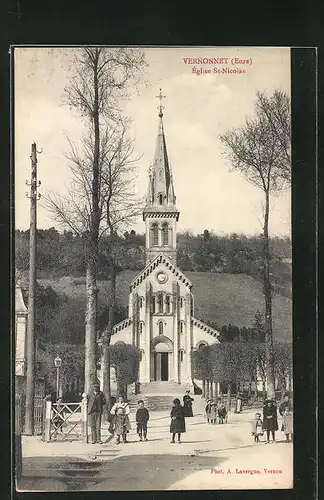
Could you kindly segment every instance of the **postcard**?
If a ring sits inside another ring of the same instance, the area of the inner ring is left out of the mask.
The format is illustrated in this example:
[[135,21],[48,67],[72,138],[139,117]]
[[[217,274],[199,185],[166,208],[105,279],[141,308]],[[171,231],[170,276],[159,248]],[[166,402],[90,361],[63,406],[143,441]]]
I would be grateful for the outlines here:
[[290,48],[278,47],[128,47],[85,46],[19,47],[12,50],[13,70],[15,234],[15,474],[17,491],[99,491],[293,489],[294,397],[292,346],[291,222],[291,101]]

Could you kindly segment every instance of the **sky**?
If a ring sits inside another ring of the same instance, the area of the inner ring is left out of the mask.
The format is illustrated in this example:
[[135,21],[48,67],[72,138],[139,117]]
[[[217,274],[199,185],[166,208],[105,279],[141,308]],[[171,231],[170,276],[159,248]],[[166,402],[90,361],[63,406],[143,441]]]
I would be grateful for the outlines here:
[[[242,125],[246,117],[253,116],[256,90],[266,91],[269,96],[277,87],[290,94],[290,52],[289,48],[170,47],[166,48],[144,48],[147,62],[143,82],[124,104],[124,112],[131,120],[130,132],[135,140],[135,147],[140,159],[136,167],[136,191],[141,196],[145,196],[148,182],[148,170],[153,159],[158,123],[157,96],[160,88],[166,97],[163,101],[164,125],[168,154],[173,175],[177,206],[180,212],[178,231],[191,230],[195,235],[207,229],[218,234],[239,233],[260,234],[262,230],[263,192],[252,185],[238,172],[232,172],[224,156],[224,150],[219,138],[225,131]],[[38,150],[43,151],[38,156],[38,178],[42,183],[39,192],[44,195],[48,192],[67,193],[71,179],[69,164],[65,156],[69,149],[67,136],[77,140],[84,127],[76,112],[63,105],[64,89],[71,76],[72,48],[15,48],[14,55],[14,142],[15,223],[16,229],[29,229],[29,204],[26,181],[30,179],[30,159],[31,143],[35,140]],[[290,188],[271,198],[270,234],[280,236],[291,235]],[[56,226],[40,200],[38,204],[38,229]],[[190,58],[218,58],[216,64],[188,64]],[[214,68],[244,69],[246,73],[214,73]],[[144,232],[144,225],[140,218],[131,226],[139,233]],[[211,70],[210,74],[194,72],[193,68]],[[235,64],[235,58],[250,62]]]

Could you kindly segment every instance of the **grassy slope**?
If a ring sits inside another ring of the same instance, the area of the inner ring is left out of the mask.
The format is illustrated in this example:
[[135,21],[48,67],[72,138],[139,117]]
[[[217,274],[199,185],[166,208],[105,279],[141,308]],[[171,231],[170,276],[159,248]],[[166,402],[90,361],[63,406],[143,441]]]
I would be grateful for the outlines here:
[[[214,321],[221,326],[230,323],[239,327],[252,325],[254,315],[257,310],[263,311],[264,305],[260,283],[251,277],[241,274],[223,274],[204,272],[187,272],[186,274],[193,284],[193,292],[195,300],[195,317],[205,321]],[[275,340],[280,341],[291,339],[292,329],[292,300],[281,296],[275,296],[273,303],[273,323]],[[65,277],[60,279],[39,279],[40,284],[52,286],[57,291],[72,297],[83,299],[85,291],[85,279]],[[117,287],[117,300],[124,308],[128,306],[129,283],[139,273],[135,271],[125,271],[118,276]],[[99,304],[107,303],[109,296],[109,283],[102,280],[99,284]]]

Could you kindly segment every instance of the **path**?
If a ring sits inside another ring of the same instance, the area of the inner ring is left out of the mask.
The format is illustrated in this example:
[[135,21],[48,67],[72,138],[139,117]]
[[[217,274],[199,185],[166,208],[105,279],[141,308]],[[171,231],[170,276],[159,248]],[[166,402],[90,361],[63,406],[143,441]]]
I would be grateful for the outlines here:
[[[167,412],[152,412],[149,428],[149,442],[139,442],[135,430],[135,423],[129,435],[129,443],[117,445],[113,442],[102,445],[87,445],[80,443],[43,443],[37,438],[25,438],[23,442],[24,474],[20,489],[63,491],[98,490],[108,491],[121,490],[211,489],[286,488],[292,487],[293,445],[284,443],[284,434],[278,431],[277,444],[252,443],[250,421],[255,411],[246,411],[239,415],[231,414],[227,424],[213,426],[207,425],[201,412],[192,418],[186,419],[187,431],[183,436],[183,444],[170,444],[169,423],[169,416]],[[259,470],[260,474],[242,473],[238,471]],[[283,471],[275,473],[265,473],[264,469]]]

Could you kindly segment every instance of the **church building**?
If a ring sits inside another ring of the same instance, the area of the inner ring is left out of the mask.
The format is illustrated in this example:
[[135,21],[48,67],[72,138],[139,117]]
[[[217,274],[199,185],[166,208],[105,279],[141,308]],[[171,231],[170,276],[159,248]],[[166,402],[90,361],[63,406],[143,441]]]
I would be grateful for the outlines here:
[[[171,381],[185,385],[191,385],[191,352],[201,346],[218,342],[219,332],[194,317],[194,297],[191,282],[177,265],[177,224],[180,214],[177,208],[173,179],[168,157],[163,121],[163,106],[159,105],[158,127],[154,159],[150,169],[146,203],[143,212],[143,220],[145,224],[146,244],[146,266],[130,283],[128,318],[114,326],[111,344],[122,342],[135,345],[140,349],[140,365],[139,382],[144,383],[155,381]],[[160,90],[160,102],[163,97]]]

